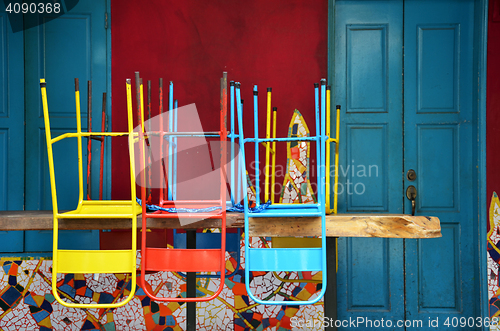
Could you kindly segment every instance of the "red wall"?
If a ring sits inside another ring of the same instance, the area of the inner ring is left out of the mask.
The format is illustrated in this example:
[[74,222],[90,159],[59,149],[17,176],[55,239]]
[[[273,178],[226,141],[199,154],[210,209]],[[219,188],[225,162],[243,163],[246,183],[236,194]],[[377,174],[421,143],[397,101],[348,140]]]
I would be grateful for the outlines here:
[[500,137],[500,43],[498,42],[500,39],[500,0],[492,0],[489,5],[488,41],[487,62],[487,122],[486,124],[487,130],[487,191],[488,205],[494,191],[500,194],[500,173],[499,169],[500,161],[499,145]]
[[[174,97],[179,100],[179,106],[195,103],[206,131],[218,129],[219,93],[219,80],[223,71],[228,71],[228,79],[242,82],[242,97],[245,101],[245,134],[249,134],[253,124],[252,88],[255,83],[259,86],[260,136],[265,136],[265,113],[266,87],[273,87],[273,106],[278,106],[278,136],[286,136],[290,120],[295,107],[302,112],[313,134],[314,132],[314,94],[313,83],[327,77],[327,26],[328,14],[327,1],[263,1],[223,1],[133,1],[111,0],[112,65],[112,131],[126,131],[126,111],[125,78],[133,78],[135,71],[140,71],[142,78],[153,81],[153,95],[157,96],[158,80],[161,76],[166,86],[170,80],[174,82]],[[112,146],[113,174],[112,199],[124,199],[129,197],[128,154],[125,141],[115,141]],[[277,153],[277,163],[285,165],[287,151],[283,145]],[[158,114],[157,101],[153,102],[153,115]],[[261,161],[265,155],[261,148]],[[283,182],[281,177],[276,182]]]

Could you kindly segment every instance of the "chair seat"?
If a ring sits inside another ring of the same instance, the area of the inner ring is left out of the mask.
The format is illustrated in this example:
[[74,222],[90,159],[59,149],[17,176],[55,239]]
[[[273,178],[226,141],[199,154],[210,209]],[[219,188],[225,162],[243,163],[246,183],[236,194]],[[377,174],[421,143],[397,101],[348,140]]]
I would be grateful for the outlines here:
[[171,201],[167,200],[162,202],[161,207],[166,208],[189,208],[198,209],[217,206],[221,206],[221,201],[219,200],[205,200],[201,201],[183,200],[179,200]]
[[322,271],[323,267],[322,248],[249,248],[246,263],[250,271]]
[[136,254],[135,250],[56,250],[57,258],[53,261],[55,269],[58,273],[132,273],[136,267]]
[[192,219],[202,220],[207,219],[219,219],[222,217],[222,213],[220,211],[208,212],[197,212],[193,213],[187,212],[171,213],[164,211],[156,211],[153,213],[146,213],[147,218],[159,218]]
[[271,207],[265,209],[257,213],[253,212],[249,212],[249,217],[253,218],[264,217],[319,217],[325,212],[317,207],[302,208],[272,208],[272,204]]
[[133,208],[131,202],[132,201],[123,200],[125,201],[115,200],[93,200],[89,201],[83,201],[81,205],[75,210],[58,214],[62,218],[130,218],[141,213],[142,209],[140,205],[135,202]]
[[222,218],[222,212],[221,201],[217,200],[192,201],[184,200],[177,200],[175,201],[163,201],[160,205],[160,207],[165,208],[189,209],[200,210],[206,208],[215,207],[219,207],[221,208],[210,211],[205,211],[201,212],[199,211],[189,212],[185,211],[173,212],[162,211],[160,210],[152,212],[147,212],[146,215],[152,218],[168,218],[191,219],[203,219]]

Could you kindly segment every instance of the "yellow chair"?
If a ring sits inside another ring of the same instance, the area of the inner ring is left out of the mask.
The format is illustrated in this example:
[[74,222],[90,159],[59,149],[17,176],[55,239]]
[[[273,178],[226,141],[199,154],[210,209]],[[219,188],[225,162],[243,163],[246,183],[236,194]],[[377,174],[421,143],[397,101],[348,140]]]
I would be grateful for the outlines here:
[[[339,155],[340,124],[340,107],[338,104],[336,107],[336,138],[330,138],[331,112],[330,113],[331,106],[330,102],[331,96],[331,89],[328,85],[326,92],[327,121],[326,132],[328,138],[326,142],[326,166],[327,170],[326,183],[326,214],[337,214],[338,196]],[[332,210],[330,207],[331,203],[330,188],[331,169],[330,165],[331,145],[332,142],[335,143],[335,163],[334,176],[334,205]]]
[[[40,83],[44,116],[53,211],[53,255],[52,278],[52,291],[55,298],[61,305],[72,308],[114,308],[122,306],[129,302],[134,296],[136,285],[136,241],[137,215],[141,213],[141,208],[136,202],[135,174],[133,148],[129,148],[130,161],[131,200],[113,201],[87,201],[83,199],[82,137],[99,136],[128,136],[130,146],[134,146],[130,142],[133,137],[133,126],[132,113],[128,112],[128,132],[81,132],[80,97],[78,79],[75,79],[75,90],[77,133],[66,133],[53,138],[51,136],[45,79],[41,79]],[[131,242],[133,248],[126,250],[64,250],[58,248],[58,225],[59,219],[71,219],[76,221],[83,219],[130,219],[132,231]],[[57,290],[57,277],[58,273],[75,273],[79,274],[88,273],[98,274],[103,273],[129,273],[131,277],[131,290],[128,296],[120,302],[108,303],[96,303],[86,304],[63,301]],[[67,138],[77,138],[78,150],[79,201],[76,209],[68,212],[60,213],[58,209],[52,145],[57,142]],[[131,84],[127,84],[128,91]]]

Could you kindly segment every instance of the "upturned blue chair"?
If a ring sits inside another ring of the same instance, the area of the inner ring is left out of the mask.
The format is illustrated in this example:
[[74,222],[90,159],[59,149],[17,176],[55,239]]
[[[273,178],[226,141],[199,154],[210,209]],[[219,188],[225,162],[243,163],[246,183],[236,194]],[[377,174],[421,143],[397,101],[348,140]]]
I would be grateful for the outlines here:
[[[320,84],[315,84],[315,113],[316,129],[315,136],[303,137],[271,138],[258,138],[258,127],[254,127],[255,137],[246,139],[243,134],[243,113],[240,89],[240,83],[236,83],[236,98],[241,159],[240,165],[242,174],[246,174],[245,153],[244,144],[252,143],[257,144],[278,141],[308,141],[316,144],[317,190],[318,202],[313,204],[273,204],[256,212],[249,208],[248,196],[244,193],[245,249],[245,283],[248,294],[251,299],[260,304],[275,305],[308,305],[313,304],[320,300],[325,294],[327,282],[326,247],[325,179],[325,156],[327,135],[326,134],[326,80],[322,79]],[[249,242],[249,219],[260,217],[321,217],[321,247],[279,248],[251,248]],[[282,301],[284,300],[271,301],[258,298],[253,294],[250,285],[250,275],[251,271],[293,271],[298,272],[305,271],[322,271],[322,287],[320,293],[307,300]],[[257,86],[254,90],[254,112],[255,116],[254,125],[258,125],[257,108]],[[259,179],[258,148],[256,148],[256,157],[255,176]],[[247,183],[246,178],[242,178],[243,192],[247,192]],[[319,101],[319,89],[321,89],[321,105]]]

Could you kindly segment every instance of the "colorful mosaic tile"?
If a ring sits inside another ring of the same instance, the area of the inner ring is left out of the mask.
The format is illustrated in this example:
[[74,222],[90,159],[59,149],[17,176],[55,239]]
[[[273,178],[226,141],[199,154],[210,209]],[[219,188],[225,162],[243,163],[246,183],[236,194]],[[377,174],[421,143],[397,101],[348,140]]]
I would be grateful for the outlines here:
[[[491,200],[489,214],[489,229],[487,237],[488,267],[488,286],[489,308],[489,314],[490,318],[500,318],[500,284],[499,280],[500,270],[500,201],[495,191]],[[500,330],[500,326],[490,326],[490,330]]]
[[[5,258],[0,260],[0,329],[5,331],[16,330],[168,330],[182,331],[186,328],[186,305],[181,303],[163,303],[151,301],[139,286],[134,297],[126,306],[113,309],[77,309],[64,307],[56,302],[51,292],[51,269],[52,261],[47,259],[21,259]],[[240,240],[240,268],[233,277],[226,279],[224,288],[218,299],[197,304],[197,330],[291,330],[291,317],[306,318],[313,316],[317,319],[324,313],[322,304],[298,308],[283,306],[267,306],[257,305],[248,298],[244,282],[244,244]],[[92,275],[69,274],[58,276],[58,286],[60,294],[66,300],[84,302],[117,302],[126,296],[131,289],[131,277],[121,274],[102,274],[96,281]],[[275,278],[272,273],[255,272],[251,274],[251,286],[258,292],[277,299],[309,298],[321,289],[315,284],[284,283]],[[179,273],[165,272],[158,272],[146,276],[154,294],[167,296],[185,296],[185,280]],[[220,279],[201,279],[197,280],[197,292],[199,296],[212,294],[218,286]],[[227,273],[232,272],[237,265],[235,256],[227,253]],[[252,238],[252,246],[263,247],[266,243],[259,238]],[[137,266],[140,266],[140,251],[137,258]],[[300,277],[309,278],[315,276],[307,274]],[[273,289],[280,289],[274,294]]]
[[[310,165],[309,161],[310,153],[310,142],[304,142],[292,141],[287,143],[287,164],[283,187],[280,198],[280,203],[316,203],[317,201],[312,188],[309,177],[309,173]],[[296,109],[292,117],[289,128],[288,137],[309,137],[310,135],[306,122],[300,112]]]

